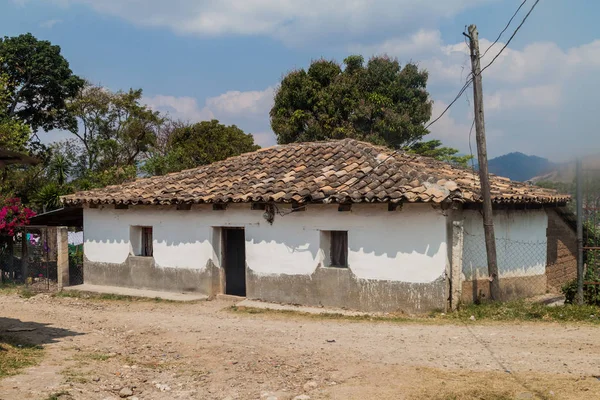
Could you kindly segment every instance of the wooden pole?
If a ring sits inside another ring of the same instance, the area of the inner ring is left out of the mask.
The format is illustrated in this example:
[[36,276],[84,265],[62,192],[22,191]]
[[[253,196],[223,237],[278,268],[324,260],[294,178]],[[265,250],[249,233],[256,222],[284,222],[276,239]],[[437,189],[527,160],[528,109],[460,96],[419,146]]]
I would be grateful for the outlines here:
[[475,25],[470,25],[468,29],[470,44],[470,54],[472,67],[475,116],[476,139],[477,143],[479,171],[481,191],[483,199],[483,220],[487,257],[489,280],[490,278],[490,296],[492,300],[500,300],[500,289],[497,260],[491,196],[489,179],[486,143],[482,86],[478,32]]

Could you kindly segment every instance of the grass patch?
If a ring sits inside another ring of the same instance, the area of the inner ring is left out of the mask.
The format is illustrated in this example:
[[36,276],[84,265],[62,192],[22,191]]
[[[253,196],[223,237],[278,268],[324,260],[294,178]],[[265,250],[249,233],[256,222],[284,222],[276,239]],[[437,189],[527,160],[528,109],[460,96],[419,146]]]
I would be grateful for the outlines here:
[[89,382],[89,380],[86,376],[86,374],[81,371],[78,370],[73,367],[71,367],[63,370],[61,373],[65,378],[66,383],[74,383],[85,384]]
[[98,352],[89,352],[91,353],[87,353],[77,354],[73,359],[80,360],[104,361],[106,361],[114,357],[114,355]]
[[522,300],[521,301],[503,302],[490,302],[477,305],[473,304],[460,307],[458,311],[444,315],[439,314],[440,318],[469,321],[473,315],[476,320],[491,321],[532,321],[555,322],[583,322],[595,324],[600,324],[600,307],[588,305],[576,305],[568,304],[560,306],[549,306],[539,303],[530,302]]
[[20,341],[14,338],[5,336],[0,336],[0,379],[9,376],[18,374],[23,369],[37,364],[41,359],[43,355],[43,349],[41,346],[35,345]]
[[12,295],[16,294],[24,298],[29,298],[35,296],[37,293],[31,290],[30,288],[23,284],[15,283],[0,283],[0,294],[7,295]]
[[[297,316],[311,319],[326,320],[339,320],[362,321],[384,321],[407,322],[413,321],[417,319],[416,317],[410,317],[403,314],[372,315],[368,314],[360,315],[347,315],[339,313],[332,313],[326,312],[317,314],[292,310],[279,310],[258,308],[232,305],[229,309],[230,311],[245,314],[263,314],[285,316]],[[426,320],[426,318],[417,318],[420,320]]]
[[64,398],[64,396],[69,396],[69,392],[65,391],[61,391],[61,392],[54,393],[48,396],[45,400],[60,400]]
[[[232,312],[251,315],[258,314],[264,314],[274,316],[287,316],[323,320],[338,320],[378,322],[412,323],[454,323],[459,322],[463,323],[492,322],[575,322],[595,324],[600,324],[600,307],[587,305],[568,305],[550,307],[543,304],[524,301],[515,301],[503,303],[486,303],[478,305],[464,305],[458,311],[447,313],[439,311],[434,311],[427,314],[409,316],[405,314],[365,315],[354,316],[337,313],[330,313],[316,314],[292,310],[278,310],[238,306],[232,306],[228,309]],[[471,316],[475,317],[475,321],[471,321]]]
[[141,302],[170,303],[179,303],[176,301],[163,299],[158,297],[153,298],[137,297],[124,295],[95,293],[85,292],[70,290],[64,290],[54,294],[53,296],[59,298],[73,298],[94,300],[109,301]]
[[0,283],[0,294],[2,294],[6,295],[19,293],[19,292],[24,286],[23,284],[11,283]]

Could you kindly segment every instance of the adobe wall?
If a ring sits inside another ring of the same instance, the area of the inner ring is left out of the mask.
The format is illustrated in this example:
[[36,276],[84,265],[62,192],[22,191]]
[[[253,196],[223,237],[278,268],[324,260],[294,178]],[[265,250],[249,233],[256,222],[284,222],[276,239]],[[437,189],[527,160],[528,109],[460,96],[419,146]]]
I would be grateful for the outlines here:
[[547,264],[546,268],[547,282],[548,291],[559,293],[562,285],[576,279],[577,275],[577,242],[576,233],[569,224],[567,224],[555,209],[547,209],[548,220],[547,237],[548,242],[547,247]]
[[[119,209],[110,206],[84,210],[85,254],[84,267],[85,283],[171,291],[195,291],[209,295],[225,293],[220,234],[222,228],[245,228],[245,240],[247,297],[274,302],[327,306],[369,311],[426,312],[435,309],[445,309],[448,297],[447,271],[448,267],[447,218],[442,212],[427,204],[409,205],[394,211],[388,211],[387,204],[354,204],[351,211],[339,212],[337,205],[308,205],[305,211],[286,213],[288,207],[280,206],[272,225],[263,218],[264,211],[251,209],[250,204],[232,204],[223,211],[214,211],[210,205],[194,206],[189,210],[178,210],[173,207],[143,206]],[[348,268],[330,268],[326,266],[326,250],[322,231],[348,230]],[[131,226],[151,226],[153,230],[153,257],[137,257],[132,255]]]

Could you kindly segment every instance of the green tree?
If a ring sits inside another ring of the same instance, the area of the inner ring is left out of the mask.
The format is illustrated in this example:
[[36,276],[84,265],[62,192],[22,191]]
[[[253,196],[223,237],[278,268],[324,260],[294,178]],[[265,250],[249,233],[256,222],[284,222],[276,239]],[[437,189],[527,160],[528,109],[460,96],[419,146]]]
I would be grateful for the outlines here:
[[64,154],[57,153],[53,155],[53,156],[48,167],[49,176],[55,180],[57,184],[61,186],[66,183],[70,172],[71,166],[71,161],[67,159]]
[[26,151],[26,147],[30,136],[30,131],[28,126],[24,123],[10,117],[2,111],[8,108],[10,101],[10,94],[8,88],[8,76],[4,73],[0,73],[0,148],[21,152]]
[[272,128],[276,135],[279,143],[345,138],[350,137],[399,148],[415,143],[428,133],[423,124],[430,119],[432,106],[426,87],[428,73],[411,64],[401,67],[398,61],[385,56],[372,58],[365,64],[362,56],[350,56],[344,60],[345,69],[333,61],[321,60],[313,61],[307,71],[303,69],[293,71],[284,77],[276,93],[273,107],[270,113]]
[[18,36],[0,38],[0,74],[6,77],[7,100],[4,107],[0,110],[0,114],[13,120],[21,121],[30,127],[34,132],[41,128],[47,131],[53,129],[73,129],[77,126],[75,119],[68,113],[66,105],[67,100],[75,96],[83,85],[84,81],[73,74],[66,59],[62,56],[60,47],[52,44],[48,41],[40,41],[29,33]]
[[270,112],[271,125],[279,143],[285,143],[350,138],[366,141],[396,149],[403,149],[465,166],[470,157],[457,156],[458,150],[441,146],[439,141],[420,142],[429,132],[424,125],[431,118],[432,103],[426,88],[428,73],[410,62],[402,68],[398,61],[385,56],[372,57],[366,64],[362,56],[353,54],[344,60],[344,68],[334,61],[322,60],[313,61],[307,70],[301,69],[293,71],[284,77],[275,95],[274,105]]
[[171,123],[164,127],[162,131],[158,136],[158,146],[154,147],[143,167],[143,171],[150,175],[162,175],[167,173],[195,167],[211,163],[244,153],[254,151],[261,148],[254,143],[253,135],[245,133],[235,125],[228,126],[221,124],[216,120],[204,121],[194,124]]
[[81,164],[78,168],[82,176],[87,171],[96,173],[111,168],[123,168],[137,165],[143,155],[154,145],[156,138],[156,132],[162,121],[160,115],[140,103],[142,95],[142,89],[114,93],[100,86],[95,86],[87,84],[80,92],[74,101],[69,104],[69,111],[78,119],[80,128],[72,131],[79,142],[80,156],[77,158]]
[[433,158],[456,165],[467,168],[472,156],[468,155],[458,155],[458,150],[442,146],[442,142],[438,140],[431,140],[424,142],[419,142],[414,144],[408,148],[409,152]]

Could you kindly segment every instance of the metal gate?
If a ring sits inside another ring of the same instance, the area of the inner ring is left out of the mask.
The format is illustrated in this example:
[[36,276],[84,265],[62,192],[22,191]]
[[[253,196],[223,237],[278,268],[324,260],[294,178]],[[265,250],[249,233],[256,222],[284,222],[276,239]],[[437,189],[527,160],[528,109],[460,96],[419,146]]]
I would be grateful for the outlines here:
[[35,291],[52,291],[56,289],[57,275],[57,260],[55,248],[56,234],[51,228],[28,228],[16,233],[13,237],[4,237],[0,242],[0,275],[2,283],[24,283],[28,289]]

